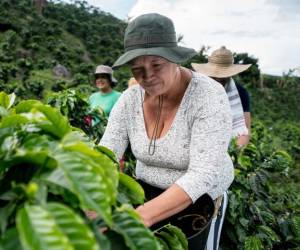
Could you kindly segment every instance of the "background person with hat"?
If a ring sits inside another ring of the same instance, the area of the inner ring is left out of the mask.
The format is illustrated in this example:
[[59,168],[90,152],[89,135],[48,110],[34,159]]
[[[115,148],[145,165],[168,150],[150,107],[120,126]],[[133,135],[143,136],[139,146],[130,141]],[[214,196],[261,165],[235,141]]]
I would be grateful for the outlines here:
[[[104,114],[108,117],[114,105],[120,96],[121,94],[120,92],[113,90],[117,82],[117,81],[113,76],[113,72],[112,68],[106,65],[98,65],[96,68],[94,75],[95,77],[95,85],[99,90],[91,95],[89,98],[89,102],[92,109],[95,109],[99,107],[103,110]],[[95,124],[98,121],[94,121]]]
[[233,138],[237,138],[237,145],[241,148],[249,143],[251,126],[250,99],[248,92],[242,85],[236,83],[232,77],[248,69],[252,64],[243,65],[239,64],[234,64],[234,60],[233,55],[231,51],[222,46],[221,48],[214,51],[208,59],[208,63],[203,64],[191,63],[194,70],[198,72],[208,76],[212,78],[221,84],[225,89],[229,99],[232,111],[233,119]]
[[117,68],[126,65],[130,67],[132,74],[139,84],[125,90],[111,112],[105,132],[100,143],[113,151],[120,160],[130,142],[132,151],[137,160],[136,169],[136,177],[141,184],[161,189],[161,194],[139,206],[136,210],[146,226],[151,226],[185,209],[197,201],[199,197],[208,194],[214,201],[228,189],[234,178],[233,165],[227,150],[230,140],[232,131],[232,118],[229,102],[224,88],[210,78],[180,66],[180,64],[197,54],[193,49],[178,46],[173,21],[164,16],[152,13],[139,16],[129,23],[125,31],[124,43],[125,53],[118,58],[113,67]]

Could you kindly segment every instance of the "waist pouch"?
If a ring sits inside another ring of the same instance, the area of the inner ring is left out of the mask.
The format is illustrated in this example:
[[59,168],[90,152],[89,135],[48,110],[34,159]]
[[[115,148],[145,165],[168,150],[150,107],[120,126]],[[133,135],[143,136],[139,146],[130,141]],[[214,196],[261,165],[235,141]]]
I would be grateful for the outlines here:
[[[211,221],[213,217],[215,209],[215,205],[213,200],[207,193],[198,198],[196,202],[192,204],[182,211],[152,226],[151,229],[155,230],[160,227],[169,223],[180,228],[185,234],[188,239],[194,237],[196,233],[198,235],[205,231],[206,238],[209,231]],[[137,180],[139,184],[144,188],[146,200],[150,200],[161,194],[165,190],[153,186],[146,183],[140,180]]]

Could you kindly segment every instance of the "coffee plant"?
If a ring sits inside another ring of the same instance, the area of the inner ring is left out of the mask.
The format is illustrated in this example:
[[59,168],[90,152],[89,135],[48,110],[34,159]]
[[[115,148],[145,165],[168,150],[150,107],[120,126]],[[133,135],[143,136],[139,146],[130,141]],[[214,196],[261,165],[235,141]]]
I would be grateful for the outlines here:
[[[10,95],[0,92],[0,207],[0,249],[39,249],[43,250],[62,249],[145,249],[153,250],[162,248],[172,242],[172,236],[176,242],[180,239],[177,249],[187,249],[183,233],[178,229],[168,226],[163,229],[171,236],[162,243],[156,236],[161,232],[153,233],[150,229],[146,228],[132,206],[142,204],[144,200],[144,192],[140,185],[129,176],[118,171],[119,165],[113,153],[106,148],[94,144],[82,131],[71,126],[67,119],[57,109],[36,100],[26,100],[14,105],[15,95]],[[91,219],[85,215],[91,210],[96,213],[96,217]]]

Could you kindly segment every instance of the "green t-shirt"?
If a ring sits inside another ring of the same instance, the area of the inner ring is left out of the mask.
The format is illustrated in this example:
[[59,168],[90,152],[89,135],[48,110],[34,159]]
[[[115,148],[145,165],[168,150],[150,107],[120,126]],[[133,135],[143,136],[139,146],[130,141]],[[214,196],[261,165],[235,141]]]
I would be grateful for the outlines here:
[[108,117],[114,105],[118,99],[120,97],[121,93],[114,90],[113,90],[109,93],[105,93],[97,92],[92,94],[89,98],[89,102],[92,109],[94,109],[100,107],[101,107],[104,112],[105,116],[107,116]]

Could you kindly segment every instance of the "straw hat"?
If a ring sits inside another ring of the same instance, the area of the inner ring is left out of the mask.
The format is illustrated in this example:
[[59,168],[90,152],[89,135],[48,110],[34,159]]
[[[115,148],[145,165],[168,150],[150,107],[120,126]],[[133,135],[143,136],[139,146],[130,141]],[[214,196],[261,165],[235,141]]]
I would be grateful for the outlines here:
[[212,77],[221,78],[225,78],[233,76],[238,74],[248,69],[251,65],[251,64],[242,65],[240,64],[234,64],[233,53],[224,46],[221,47],[221,48],[214,51],[208,58],[208,63],[202,64],[193,63],[191,64],[194,70],[205,75]]
[[178,46],[175,30],[172,20],[165,16],[154,13],[145,14],[138,17],[129,23],[125,31],[124,40],[124,45],[125,53],[119,57],[112,67],[117,68],[122,66],[137,57],[147,55],[160,56],[174,63],[182,63],[197,54],[194,49]]

